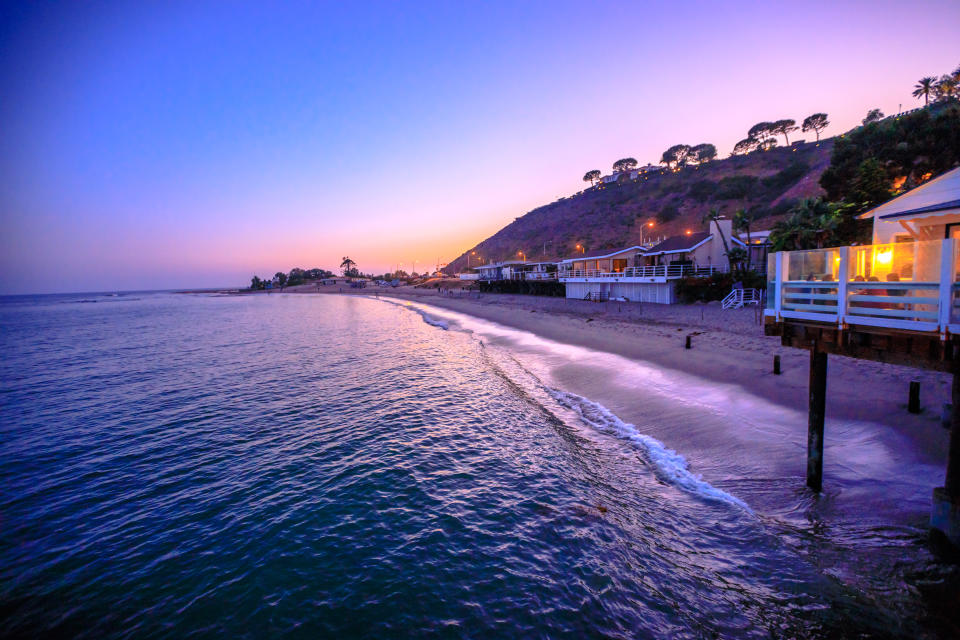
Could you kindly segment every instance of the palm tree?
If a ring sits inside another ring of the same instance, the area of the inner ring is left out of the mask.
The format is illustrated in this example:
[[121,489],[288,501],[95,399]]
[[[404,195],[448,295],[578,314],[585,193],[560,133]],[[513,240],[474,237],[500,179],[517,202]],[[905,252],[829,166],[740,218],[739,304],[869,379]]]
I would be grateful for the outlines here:
[[912,95],[918,99],[922,96],[925,101],[925,106],[929,104],[930,95],[934,92],[935,85],[938,80],[934,77],[924,77],[916,84]]
[[747,254],[746,256],[747,270],[751,271],[751,225],[752,219],[745,209],[741,208],[734,213],[733,220],[733,229],[738,232],[742,231],[745,232],[747,240]]
[[709,227],[710,222],[713,222],[716,226],[724,247],[725,254],[729,256],[730,252],[729,246],[727,240],[722,231],[719,225],[719,221],[722,217],[718,209],[714,208],[709,211],[704,218],[704,222],[707,222]]
[[343,257],[340,267],[345,275],[355,269],[356,265],[355,261],[354,261],[348,257]]

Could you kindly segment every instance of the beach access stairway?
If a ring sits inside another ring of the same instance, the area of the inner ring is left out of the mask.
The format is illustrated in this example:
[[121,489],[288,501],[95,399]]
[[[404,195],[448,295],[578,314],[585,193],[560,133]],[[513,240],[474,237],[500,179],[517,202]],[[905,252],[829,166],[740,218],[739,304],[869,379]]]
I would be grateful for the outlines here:
[[737,309],[742,308],[746,305],[759,305],[761,301],[761,294],[759,290],[754,288],[749,288],[745,289],[741,287],[736,287],[722,301],[722,309]]
[[579,279],[598,281],[614,280],[619,281],[646,281],[674,279],[695,276],[709,276],[715,273],[726,272],[724,268],[712,266],[703,267],[689,264],[675,264],[652,265],[637,267],[627,267],[621,271],[609,272],[594,270],[567,270],[559,273],[560,280]]
[[769,255],[767,306],[764,313],[771,321],[796,320],[836,324],[839,328],[854,325],[919,332],[938,332],[944,341],[949,334],[960,335],[960,307],[958,303],[960,258],[958,252],[960,245],[955,239],[946,239],[784,252]]

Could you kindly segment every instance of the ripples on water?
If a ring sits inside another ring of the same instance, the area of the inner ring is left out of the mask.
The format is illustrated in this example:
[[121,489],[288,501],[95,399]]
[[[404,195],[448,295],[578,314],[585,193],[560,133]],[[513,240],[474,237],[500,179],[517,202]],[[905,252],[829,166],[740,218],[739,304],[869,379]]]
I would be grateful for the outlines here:
[[[383,301],[332,296],[213,297],[142,295],[124,305],[94,297],[21,299],[0,304],[2,331],[0,462],[0,633],[11,636],[142,637],[282,636],[299,637],[798,637],[913,636],[934,633],[813,564],[802,549],[816,533],[773,526],[740,499],[689,474],[681,457],[584,397],[543,384],[512,354],[435,319]],[[916,536],[902,545],[918,555]]]

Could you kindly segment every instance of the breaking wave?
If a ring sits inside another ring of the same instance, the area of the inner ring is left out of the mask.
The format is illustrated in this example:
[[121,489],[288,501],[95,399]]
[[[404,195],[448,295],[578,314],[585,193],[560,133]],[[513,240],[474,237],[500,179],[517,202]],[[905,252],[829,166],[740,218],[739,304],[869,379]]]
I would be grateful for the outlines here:
[[713,486],[689,470],[689,464],[682,455],[668,448],[657,439],[639,432],[635,426],[623,421],[602,405],[575,394],[546,387],[547,393],[563,406],[575,412],[585,423],[601,432],[608,433],[627,440],[636,445],[644,452],[660,480],[712,501],[723,502],[739,507],[750,513],[754,513],[745,502]]

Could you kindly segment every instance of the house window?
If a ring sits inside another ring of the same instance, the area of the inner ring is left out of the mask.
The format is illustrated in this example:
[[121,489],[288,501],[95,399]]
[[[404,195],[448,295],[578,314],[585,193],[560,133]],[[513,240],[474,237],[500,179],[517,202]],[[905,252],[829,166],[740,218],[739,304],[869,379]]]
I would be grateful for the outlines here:
[[945,237],[947,239],[960,239],[960,223],[946,224]]
[[620,273],[624,271],[627,266],[627,259],[615,259],[611,262],[613,262],[613,273]]

